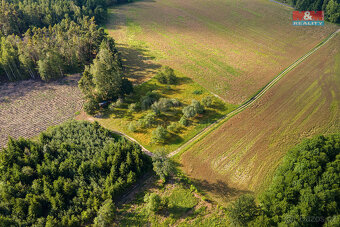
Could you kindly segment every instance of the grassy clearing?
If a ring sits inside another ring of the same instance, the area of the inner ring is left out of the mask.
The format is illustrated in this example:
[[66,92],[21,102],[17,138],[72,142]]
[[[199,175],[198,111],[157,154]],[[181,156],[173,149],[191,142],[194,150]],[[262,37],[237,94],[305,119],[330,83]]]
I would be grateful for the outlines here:
[[169,197],[169,204],[171,212],[175,215],[179,215],[191,209],[197,205],[197,200],[194,196],[189,190],[181,188],[180,188],[173,190],[173,191]]
[[[169,152],[174,150],[194,136],[200,131],[219,118],[235,109],[236,105],[228,105],[216,98],[214,98],[214,105],[210,108],[206,108],[204,113],[190,120],[190,124],[186,127],[182,126],[177,133],[171,133],[164,144],[159,144],[152,142],[151,138],[152,132],[159,125],[166,127],[172,122],[178,122],[182,115],[182,107],[190,104],[193,99],[200,101],[205,97],[211,95],[208,91],[190,79],[185,77],[179,77],[179,82],[175,85],[167,85],[161,84],[154,78],[142,84],[135,87],[135,91],[133,95],[127,98],[121,108],[117,108],[112,111],[107,111],[102,117],[92,118],[100,123],[100,124],[109,129],[122,132],[130,136],[135,139],[150,151],[153,151],[158,148],[163,148]],[[155,91],[163,97],[173,99],[177,99],[182,103],[181,107],[173,108],[171,112],[167,112],[158,117],[151,127],[133,132],[129,131],[129,123],[137,121],[142,118],[147,114],[151,112],[151,110],[140,111],[136,112],[129,112],[128,107],[129,104],[138,102],[143,95],[150,91]],[[84,119],[84,116],[77,116],[77,119]]]
[[[228,226],[228,222],[225,211],[224,209],[211,202],[206,200],[201,194],[190,189],[190,184],[179,180],[176,176],[163,186],[154,181],[150,184],[147,185],[144,191],[136,195],[135,199],[119,208],[118,209],[115,216],[115,225],[120,226]],[[146,193],[154,193],[158,195],[162,198],[168,198],[169,202],[169,206],[157,212],[153,212],[149,213],[146,208],[146,204],[143,200]]]
[[[237,195],[249,191],[260,193],[270,181],[273,172],[288,149],[298,143],[304,138],[319,134],[326,134],[340,132],[340,115],[338,104],[340,99],[339,60],[339,48],[340,36],[338,35],[280,80],[271,90],[249,108],[226,122],[190,148],[187,152],[183,153],[180,159],[186,173],[193,177],[213,197],[224,203]],[[220,199],[226,192],[230,192],[230,196]],[[216,185],[214,191],[210,185]],[[209,183],[201,184],[205,181]]]
[[[168,65],[197,82],[204,87],[220,96],[229,103],[240,104],[271,80],[273,76],[277,74],[300,57],[338,27],[330,24],[320,28],[302,27],[298,28],[291,25],[291,9],[269,1],[257,0],[238,1],[234,0],[215,0],[211,1],[197,0],[156,0],[154,1],[140,1],[130,4],[114,8],[110,11],[114,17],[107,25],[107,32],[115,38],[119,47],[123,50],[129,49],[134,50],[143,49],[146,55],[151,57],[144,62],[150,61],[155,64]],[[138,74],[138,78],[142,78],[143,74]]]

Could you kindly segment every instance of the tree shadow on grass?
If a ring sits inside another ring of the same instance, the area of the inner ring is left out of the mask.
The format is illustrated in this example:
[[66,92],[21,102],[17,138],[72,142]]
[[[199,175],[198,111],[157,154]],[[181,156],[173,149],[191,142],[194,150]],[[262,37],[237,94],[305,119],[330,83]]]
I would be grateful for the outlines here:
[[127,110],[121,109],[116,109],[112,110],[108,108],[103,108],[96,116],[95,114],[95,118],[102,119],[108,119],[112,116],[114,118],[123,118],[127,116],[129,114]]
[[121,55],[124,68],[124,74],[136,84],[146,80],[146,79],[150,77],[162,66],[153,62],[153,57],[150,56],[148,50],[144,48],[137,48],[131,47],[125,44],[118,44],[117,48]]
[[207,126],[214,123],[218,120],[220,119],[225,115],[220,113],[215,110],[211,109],[206,109],[204,113],[197,116],[193,119],[189,120],[189,125],[192,124],[203,125],[207,125],[204,127],[209,127]]
[[162,88],[161,88],[160,92],[165,95],[171,95],[178,94],[182,91],[178,88],[174,86],[176,85],[170,85],[166,86]]
[[182,143],[184,140],[182,137],[177,134],[171,133],[170,137],[167,141],[166,144],[169,144],[174,145]]
[[219,100],[215,100],[212,106],[212,108],[217,109],[221,111],[224,111],[228,108],[223,101]]
[[193,83],[193,80],[191,78],[185,77],[180,77],[178,83],[177,84],[179,85],[184,84],[188,84]]
[[132,100],[136,101],[140,101],[140,98],[145,95],[146,95],[147,92],[150,92],[154,90],[157,91],[160,89],[160,86],[155,83],[153,83],[147,82],[149,83],[144,83],[139,86],[135,87],[135,91],[133,95],[131,97]]
[[170,205],[172,206],[168,207],[168,215],[165,216],[169,216],[171,213],[175,219],[176,217],[176,219],[181,217],[185,215],[186,213],[192,209],[193,208],[189,208],[175,205]]
[[241,195],[241,194],[252,193],[251,191],[246,190],[242,190],[229,186],[226,182],[219,180],[215,182],[209,182],[206,180],[192,179],[192,182],[199,188],[203,190],[204,191],[210,192],[216,195],[220,198],[225,201],[229,201],[230,200],[234,197]]

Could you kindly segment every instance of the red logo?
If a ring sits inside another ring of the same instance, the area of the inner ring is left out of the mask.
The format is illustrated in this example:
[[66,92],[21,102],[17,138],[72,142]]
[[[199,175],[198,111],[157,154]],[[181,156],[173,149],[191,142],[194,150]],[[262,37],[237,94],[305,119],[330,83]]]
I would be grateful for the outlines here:
[[293,21],[323,21],[324,19],[324,12],[322,11],[293,11]]

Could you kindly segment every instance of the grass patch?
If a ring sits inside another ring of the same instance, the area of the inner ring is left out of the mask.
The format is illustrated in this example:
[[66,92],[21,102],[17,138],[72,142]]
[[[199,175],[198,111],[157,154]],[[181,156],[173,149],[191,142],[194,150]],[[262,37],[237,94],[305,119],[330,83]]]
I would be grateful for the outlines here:
[[[136,86],[134,94],[127,98],[121,107],[106,111],[103,116],[95,119],[105,127],[112,130],[122,132],[130,136],[135,139],[145,147],[151,151],[153,151],[158,148],[163,148],[169,152],[176,149],[210,124],[236,108],[236,105],[229,105],[214,97],[214,102],[213,106],[206,108],[204,113],[197,116],[189,120],[190,122],[189,126],[180,126],[179,130],[176,133],[170,132],[164,144],[154,143],[151,138],[152,132],[154,130],[159,126],[167,127],[173,122],[178,122],[182,116],[182,110],[183,106],[189,105],[193,99],[200,101],[207,96],[212,96],[208,91],[190,79],[179,75],[179,82],[175,85],[169,85],[161,84],[154,78],[140,85]],[[177,99],[183,104],[179,107],[174,107],[169,111],[157,116],[150,127],[132,132],[129,128],[129,123],[137,121],[141,119],[153,110],[129,111],[128,107],[130,104],[139,102],[141,97],[150,91],[157,92],[162,98]]]
[[[205,200],[203,196],[199,193],[195,193],[195,195],[188,189],[190,185],[188,182],[181,181],[179,177],[173,177],[165,184],[161,186],[157,183],[155,179],[148,183],[135,198],[135,199],[118,208],[115,217],[115,223],[120,226],[214,226],[214,224],[220,226],[227,226],[228,224],[226,213],[220,207],[215,204]],[[156,212],[148,212],[146,208],[148,204],[143,201],[144,195],[147,193],[154,193],[159,195],[163,199],[168,199],[168,206]]]
[[188,189],[179,188],[175,190],[172,193],[169,197],[169,203],[170,211],[171,213],[179,215],[184,213],[191,209],[198,204],[197,200]]

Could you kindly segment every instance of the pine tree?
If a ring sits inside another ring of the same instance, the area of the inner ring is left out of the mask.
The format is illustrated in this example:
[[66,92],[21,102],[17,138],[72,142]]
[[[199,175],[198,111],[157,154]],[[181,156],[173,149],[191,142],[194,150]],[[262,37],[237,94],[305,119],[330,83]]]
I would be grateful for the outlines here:
[[330,22],[337,23],[335,22],[340,22],[340,3],[338,3],[334,0],[330,0],[327,5],[326,10],[326,17]]
[[95,85],[93,81],[93,77],[91,73],[90,72],[90,68],[86,66],[84,71],[83,74],[82,78],[80,79],[78,83],[79,87],[83,94],[87,97],[94,97],[94,93]]
[[46,57],[38,61],[38,69],[40,76],[42,80],[49,81],[56,78],[64,76],[63,75],[63,60],[61,55],[57,52],[52,50],[52,51],[47,52]]
[[117,98],[121,94],[122,84],[122,72],[120,67],[116,60],[111,46],[111,42],[105,39],[100,46],[100,50],[98,54],[91,67],[91,72],[93,76],[96,86],[96,90],[99,100],[107,100]]

